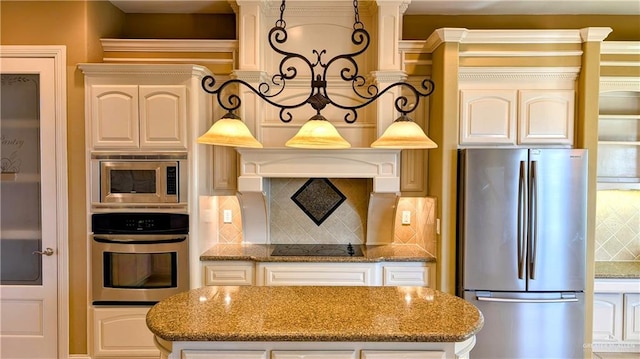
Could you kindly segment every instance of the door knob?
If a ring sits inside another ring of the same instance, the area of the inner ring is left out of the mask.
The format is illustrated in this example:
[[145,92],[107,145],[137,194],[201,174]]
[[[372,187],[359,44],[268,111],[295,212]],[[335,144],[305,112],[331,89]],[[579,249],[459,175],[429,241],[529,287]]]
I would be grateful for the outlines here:
[[54,250],[51,248],[47,248],[43,251],[33,251],[32,254],[36,254],[50,256],[54,254]]

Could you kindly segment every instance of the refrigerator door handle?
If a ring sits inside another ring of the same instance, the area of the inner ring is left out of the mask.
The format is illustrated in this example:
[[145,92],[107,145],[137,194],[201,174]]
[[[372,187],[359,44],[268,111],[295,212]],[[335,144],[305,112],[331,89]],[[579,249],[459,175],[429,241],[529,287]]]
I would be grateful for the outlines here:
[[476,297],[477,301],[494,302],[522,303],[557,303],[578,302],[578,298],[572,294],[562,294],[561,298],[553,299],[547,299],[525,298],[512,298],[492,297],[488,294],[477,294]]
[[517,217],[517,249],[518,279],[524,279],[525,253],[525,239],[526,233],[524,229],[525,228],[526,186],[526,179],[525,175],[526,171],[526,165],[525,161],[520,161],[519,177],[518,182],[518,203],[517,208],[518,212]]
[[530,177],[530,189],[531,193],[529,197],[530,204],[529,219],[529,244],[528,242],[529,250],[529,279],[535,279],[537,255],[537,212],[538,198],[537,169],[538,165],[536,160],[531,162]]

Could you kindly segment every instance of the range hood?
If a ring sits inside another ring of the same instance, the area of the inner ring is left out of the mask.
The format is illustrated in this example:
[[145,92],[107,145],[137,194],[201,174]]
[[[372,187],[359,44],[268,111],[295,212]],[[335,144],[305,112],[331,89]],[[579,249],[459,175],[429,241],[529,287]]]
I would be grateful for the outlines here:
[[396,205],[400,190],[399,166],[400,162],[400,150],[390,149],[357,148],[334,150],[322,150],[279,148],[267,148],[259,149],[237,148],[240,158],[240,174],[238,180],[238,197],[242,212],[244,241],[248,243],[269,243],[269,216],[267,192],[268,180],[274,178],[369,178],[374,181],[368,204],[366,238],[366,245],[388,244],[393,241],[393,231]]

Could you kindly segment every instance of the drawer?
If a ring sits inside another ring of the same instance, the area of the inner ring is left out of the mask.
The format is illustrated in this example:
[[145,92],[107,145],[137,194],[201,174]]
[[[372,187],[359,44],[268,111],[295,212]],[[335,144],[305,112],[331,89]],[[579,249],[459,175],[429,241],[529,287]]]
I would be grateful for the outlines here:
[[254,262],[234,261],[220,261],[218,262],[204,262],[204,284],[208,286],[225,285],[254,285]]
[[275,264],[267,263],[259,263],[258,268],[257,279],[258,285],[276,286],[277,285],[320,285],[343,286],[363,286],[380,285],[376,274],[377,268],[375,264],[369,263],[359,263],[355,264],[347,263],[279,263]]

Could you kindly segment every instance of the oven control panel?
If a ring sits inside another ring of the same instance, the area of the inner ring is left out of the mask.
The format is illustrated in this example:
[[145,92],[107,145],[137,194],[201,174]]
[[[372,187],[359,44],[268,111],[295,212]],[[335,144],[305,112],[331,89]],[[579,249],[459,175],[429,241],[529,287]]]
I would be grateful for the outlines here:
[[166,234],[187,234],[189,231],[189,218],[188,214],[165,213],[98,213],[92,215],[92,230],[94,234],[155,234],[159,233]]

